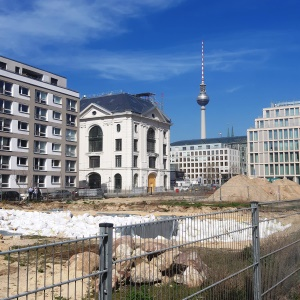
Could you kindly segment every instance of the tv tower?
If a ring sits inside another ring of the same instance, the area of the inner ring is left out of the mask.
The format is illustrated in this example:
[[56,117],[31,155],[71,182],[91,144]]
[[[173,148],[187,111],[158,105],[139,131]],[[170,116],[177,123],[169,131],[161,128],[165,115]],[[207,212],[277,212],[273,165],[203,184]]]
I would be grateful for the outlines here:
[[205,106],[209,103],[209,97],[206,93],[206,85],[204,82],[204,43],[202,40],[202,80],[200,86],[200,92],[197,98],[197,102],[201,107],[201,139],[206,139],[206,110]]

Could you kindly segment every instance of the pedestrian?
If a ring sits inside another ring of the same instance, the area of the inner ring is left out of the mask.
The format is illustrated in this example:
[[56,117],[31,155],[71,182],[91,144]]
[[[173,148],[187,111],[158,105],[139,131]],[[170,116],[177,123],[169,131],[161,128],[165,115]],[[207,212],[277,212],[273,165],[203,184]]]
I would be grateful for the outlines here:
[[33,189],[34,188],[30,187],[28,189],[28,196],[29,200],[32,200],[33,193]]
[[38,194],[38,188],[36,187],[34,187],[33,194],[33,199],[36,200],[37,200]]

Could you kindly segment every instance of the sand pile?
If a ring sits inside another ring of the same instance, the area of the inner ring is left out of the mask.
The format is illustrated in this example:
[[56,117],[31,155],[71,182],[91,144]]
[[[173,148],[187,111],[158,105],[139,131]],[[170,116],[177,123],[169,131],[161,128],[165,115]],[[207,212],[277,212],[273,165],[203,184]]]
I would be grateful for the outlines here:
[[265,201],[288,200],[300,199],[300,185],[292,181],[285,179],[281,179],[277,180],[272,183],[263,178],[257,178],[251,179],[245,175],[238,175],[233,177],[227,182],[219,189],[215,191],[215,193],[209,197],[209,200],[239,201]]

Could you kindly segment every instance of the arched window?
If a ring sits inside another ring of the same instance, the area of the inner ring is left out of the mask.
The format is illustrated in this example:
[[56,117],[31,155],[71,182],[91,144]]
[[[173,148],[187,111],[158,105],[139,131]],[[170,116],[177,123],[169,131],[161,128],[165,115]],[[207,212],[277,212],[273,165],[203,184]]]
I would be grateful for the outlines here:
[[135,174],[133,180],[134,181],[133,184],[134,187],[138,187],[138,174]]
[[149,128],[149,129],[147,133],[147,152],[154,153],[155,153],[155,132],[153,128]]
[[113,185],[115,185],[115,189],[121,190],[122,188],[122,178],[120,174],[116,174],[114,177],[115,184]]
[[103,145],[103,136],[102,129],[98,126],[93,126],[89,132],[89,152],[98,152],[102,151]]
[[89,175],[89,187],[92,188],[101,188],[101,176],[97,173],[91,173],[93,174]]

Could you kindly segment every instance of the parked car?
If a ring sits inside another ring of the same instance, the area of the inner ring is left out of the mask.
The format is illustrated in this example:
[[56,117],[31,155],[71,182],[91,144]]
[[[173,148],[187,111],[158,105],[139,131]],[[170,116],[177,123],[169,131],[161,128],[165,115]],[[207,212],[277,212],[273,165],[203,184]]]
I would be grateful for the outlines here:
[[68,190],[55,190],[55,191],[47,193],[47,194],[43,196],[48,199],[67,199],[72,197],[72,193]]
[[21,199],[20,193],[16,191],[0,191],[0,200],[2,200],[17,201]]

